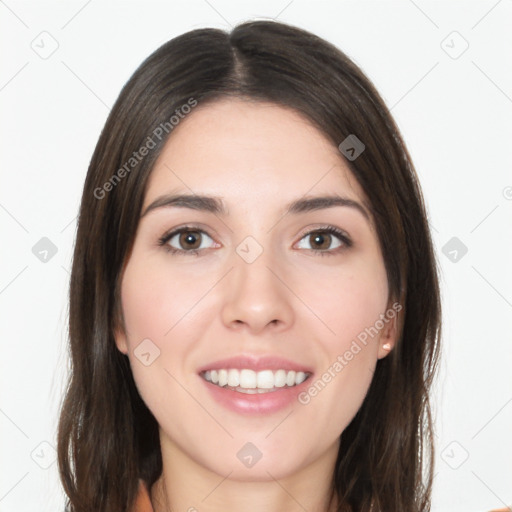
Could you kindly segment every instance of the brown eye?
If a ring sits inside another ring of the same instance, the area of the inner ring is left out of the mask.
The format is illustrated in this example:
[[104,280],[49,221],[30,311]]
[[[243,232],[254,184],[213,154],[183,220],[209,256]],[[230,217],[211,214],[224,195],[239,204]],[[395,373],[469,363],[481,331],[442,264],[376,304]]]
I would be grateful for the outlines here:
[[313,249],[325,250],[329,249],[332,241],[332,235],[328,234],[323,234],[320,232],[313,233],[308,235],[310,238],[310,244]]
[[187,231],[189,232],[184,232],[179,235],[179,242],[182,247],[186,249],[196,249],[200,247],[201,241],[201,233],[197,231]]
[[328,227],[324,228],[318,229],[305,234],[298,244],[298,248],[311,250],[322,255],[335,254],[341,250],[352,246],[352,242],[346,234],[337,228],[333,227]]
[[188,253],[196,253],[200,250],[214,246],[214,242],[211,237],[207,235],[204,231],[191,229],[182,228],[171,233],[160,240],[160,245],[166,245],[170,251],[175,252]]

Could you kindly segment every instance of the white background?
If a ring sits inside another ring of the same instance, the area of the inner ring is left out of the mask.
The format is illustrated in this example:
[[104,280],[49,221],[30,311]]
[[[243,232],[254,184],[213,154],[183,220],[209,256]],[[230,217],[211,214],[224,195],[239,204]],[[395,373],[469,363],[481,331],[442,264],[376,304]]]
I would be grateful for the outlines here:
[[[123,85],[143,59],[164,42],[191,29],[208,26],[226,29],[252,17],[274,18],[305,28],[332,42],[350,56],[374,82],[399,124],[416,165],[428,207],[437,254],[441,265],[444,314],[443,359],[435,396],[437,447],[434,510],[441,512],[482,512],[493,507],[512,505],[512,382],[511,378],[512,248],[512,0],[471,1],[300,1],[242,2],[211,0],[180,2],[120,2],[104,1],[28,2],[0,0],[0,35],[3,52],[0,71],[1,147],[0,219],[2,232],[2,262],[0,278],[1,339],[0,456],[0,511],[63,511],[55,457],[57,415],[65,381],[66,353],[67,288],[78,206],[88,163],[109,110]],[[58,252],[46,262],[39,261],[31,249],[43,236],[51,239]],[[469,251],[455,262],[441,251],[456,236]],[[59,44],[52,56],[44,54]]]

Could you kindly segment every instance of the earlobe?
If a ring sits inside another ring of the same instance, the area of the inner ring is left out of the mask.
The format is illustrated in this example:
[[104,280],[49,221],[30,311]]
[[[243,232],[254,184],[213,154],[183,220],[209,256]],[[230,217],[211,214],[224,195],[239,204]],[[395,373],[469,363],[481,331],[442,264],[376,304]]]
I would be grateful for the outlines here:
[[126,337],[125,332],[119,329],[114,330],[114,336],[115,342],[117,347],[120,352],[126,355],[128,354],[128,349]]
[[393,349],[396,343],[398,331],[397,326],[397,317],[395,316],[390,322],[390,324],[384,328],[382,335],[379,341],[378,359],[381,359],[387,356]]
[[387,356],[392,351],[393,345],[389,342],[384,342],[386,343],[381,344],[379,348],[378,355],[378,359],[381,359]]
[[126,331],[123,312],[117,308],[113,320],[113,334],[116,346],[118,350],[122,353],[126,355],[128,354],[128,347]]

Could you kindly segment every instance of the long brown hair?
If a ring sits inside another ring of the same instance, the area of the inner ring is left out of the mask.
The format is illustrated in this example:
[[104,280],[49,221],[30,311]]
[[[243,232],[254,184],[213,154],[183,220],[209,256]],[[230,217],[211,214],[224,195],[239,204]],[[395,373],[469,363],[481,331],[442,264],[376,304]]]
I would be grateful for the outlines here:
[[399,340],[390,355],[378,361],[371,387],[359,411],[343,432],[332,484],[341,511],[392,511],[423,512],[430,509],[433,472],[433,427],[429,395],[438,360],[441,316],[437,263],[433,249],[424,202],[413,164],[397,127],[381,97],[365,74],[339,49],[307,31],[278,22],[254,21],[238,25],[229,33],[216,29],[197,29],[170,40],[146,59],[124,86],[108,118],[90,162],[80,208],[70,285],[69,308],[70,379],[62,407],[58,432],[58,464],[70,512],[128,511],[135,500],[139,478],[150,487],[161,474],[162,465],[157,422],[142,400],[135,385],[127,356],[117,350],[113,333],[123,323],[120,299],[120,278],[132,248],[149,175],[161,149],[172,132],[171,118],[187,112],[184,105],[202,104],[231,96],[271,102],[302,112],[336,147],[351,134],[364,143],[365,149],[358,158],[346,161],[368,198],[375,223],[387,273],[390,295],[402,304]]

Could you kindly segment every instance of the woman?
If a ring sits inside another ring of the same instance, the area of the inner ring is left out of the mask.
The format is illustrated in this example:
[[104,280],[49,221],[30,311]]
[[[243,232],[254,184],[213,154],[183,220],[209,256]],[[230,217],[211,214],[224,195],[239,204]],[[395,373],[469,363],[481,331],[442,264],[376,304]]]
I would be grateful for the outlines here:
[[258,21],[241,24],[228,34],[214,29],[196,29],[170,41],[153,53],[130,78],[112,109],[93,156],[84,187],[71,277],[69,330],[72,372],[60,419],[58,452],[61,477],[71,511],[194,510],[427,511],[430,507],[432,485],[433,429],[428,395],[438,362],[441,313],[437,269],[424,203],[413,165],[394,121],[375,88],[358,67],[334,46],[303,30],[276,22]]

